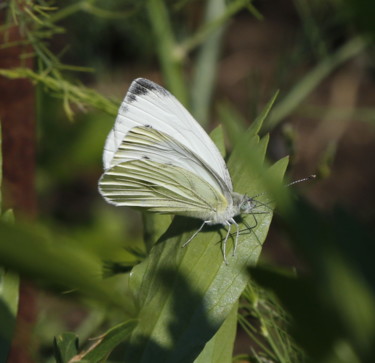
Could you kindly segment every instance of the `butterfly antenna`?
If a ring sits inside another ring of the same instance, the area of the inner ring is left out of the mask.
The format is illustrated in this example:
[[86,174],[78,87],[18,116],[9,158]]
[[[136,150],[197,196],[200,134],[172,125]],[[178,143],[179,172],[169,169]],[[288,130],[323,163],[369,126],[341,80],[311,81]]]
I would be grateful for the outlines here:
[[[260,195],[253,197],[251,198],[256,201],[256,206],[253,208],[255,209],[259,207],[264,207],[269,210],[272,211],[273,209],[267,204],[272,202],[270,202],[264,203],[258,200],[256,200],[254,199],[257,198],[258,196]],[[257,214],[260,212],[254,212],[251,214],[257,213]],[[267,193],[263,193],[259,195],[266,194]]]
[[313,174],[309,176],[301,179],[299,179],[290,183],[286,185],[285,186],[285,187],[289,187],[295,184],[309,180],[314,179],[317,177],[315,176],[317,175]]

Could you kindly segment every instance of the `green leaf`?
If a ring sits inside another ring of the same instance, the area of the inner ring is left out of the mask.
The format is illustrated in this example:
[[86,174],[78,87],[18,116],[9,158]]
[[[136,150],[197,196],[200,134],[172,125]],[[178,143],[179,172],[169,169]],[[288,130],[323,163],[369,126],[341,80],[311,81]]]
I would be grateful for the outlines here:
[[132,320],[129,320],[114,327],[100,337],[98,339],[94,344],[87,352],[79,355],[79,358],[82,358],[87,361],[93,363],[101,362],[105,360],[113,349],[117,347],[121,343],[125,341],[130,335],[136,324],[136,321]]
[[2,142],[2,128],[1,119],[0,122],[0,213],[2,213],[2,194],[1,192],[2,188],[3,170],[3,164],[2,147],[3,149]]
[[99,258],[87,249],[74,242],[65,239],[55,235],[51,235],[45,231],[29,225],[10,225],[6,223],[0,223],[0,264],[30,278],[39,279],[50,282],[61,287],[73,289],[96,298],[130,314],[131,303],[120,294],[114,290],[113,285],[102,279],[102,263]]
[[7,360],[13,336],[15,330],[19,296],[19,276],[0,267],[0,342],[0,362],[6,362]]
[[[15,329],[18,309],[19,297],[19,276],[16,274],[0,266],[0,345],[0,362],[4,362],[7,361],[8,354],[10,350],[12,340]],[[14,215],[12,210],[8,210],[1,216],[1,220],[8,223],[14,223]]]
[[197,359],[193,363],[219,363],[232,362],[233,348],[234,343],[236,335],[237,321],[237,317],[238,303],[234,304],[232,310],[221,327],[211,340],[207,343],[204,349]]
[[[236,142],[241,139],[245,131],[245,127],[246,123],[242,116],[228,104],[222,104],[219,108],[219,114],[221,122],[223,122],[228,133],[229,137],[232,142]],[[259,133],[277,98],[280,91],[276,91],[273,97],[271,98],[262,111],[258,116],[251,124],[247,131],[249,133],[255,136]]]
[[[207,126],[209,118],[209,113],[213,91],[215,84],[217,70],[217,66],[219,61],[221,44],[225,28],[224,24],[217,24],[217,28],[208,36],[198,49],[195,58],[195,66],[191,67],[194,70],[191,91],[191,111],[194,116],[202,125]],[[209,0],[205,2],[205,12],[204,23],[207,25],[211,21],[225,14],[226,10],[226,0]]]
[[73,112],[70,103],[75,104],[78,108],[82,108],[82,105],[89,105],[105,112],[111,115],[117,115],[118,104],[108,99],[92,89],[87,88],[81,85],[76,85],[64,79],[60,76],[56,77],[56,73],[48,74],[44,72],[40,73],[37,73],[28,68],[14,68],[12,69],[0,69],[0,75],[12,79],[27,78],[33,82],[43,85],[50,92],[58,97],[63,99],[65,111],[69,118],[73,118]]
[[357,55],[365,49],[369,42],[362,37],[351,37],[348,41],[328,57],[324,57],[323,60],[319,63],[297,83],[294,86],[284,98],[274,107],[270,116],[264,126],[264,129],[269,130],[274,128],[279,123],[292,113],[298,105],[302,103],[307,96],[329,75],[340,65]]
[[272,107],[278,96],[279,92],[278,90],[277,90],[274,95],[266,105],[262,111],[250,126],[251,131],[255,133],[256,134],[258,134],[263,124],[271,110]]
[[77,355],[79,342],[78,337],[73,333],[68,332],[60,335],[54,338],[54,355],[57,363],[66,363],[70,361],[73,357]]
[[[229,315],[246,285],[248,278],[245,272],[247,266],[255,265],[261,251],[262,244],[267,234],[272,215],[271,211],[255,217],[251,215],[244,217],[248,225],[255,225],[249,230],[241,222],[240,227],[244,232],[239,237],[237,251],[235,256],[230,255],[232,244],[228,241],[229,266],[224,263],[220,245],[226,231],[220,226],[205,227],[186,248],[180,248],[198,228],[201,222],[187,218],[175,217],[173,223],[165,234],[153,248],[147,259],[133,269],[129,283],[134,292],[134,296],[139,310],[139,321],[131,336],[124,360],[130,362],[191,362],[195,360],[209,340],[215,335]],[[260,193],[259,184],[248,176],[257,173],[242,155],[250,149],[255,158],[255,154],[263,161],[267,137],[261,143],[253,131],[248,131],[236,147],[228,163],[236,190],[253,195]],[[276,168],[280,175],[275,175],[278,179],[282,179],[283,168]]]
[[143,229],[144,243],[148,252],[156,242],[165,232],[169,226],[171,222],[172,218],[170,215],[162,215],[147,213],[142,213],[143,225]]
[[224,135],[223,129],[221,125],[220,125],[215,128],[215,129],[211,131],[210,136],[213,141],[223,157],[224,158],[226,154],[225,146]]
[[235,144],[240,137],[246,130],[246,121],[241,114],[237,113],[239,112],[233,108],[230,104],[226,103],[220,103],[218,106],[218,112],[220,121],[224,126],[227,135],[231,144]]
[[292,204],[287,213],[281,208],[281,216],[293,243],[307,265],[308,275],[300,277],[288,276],[264,269],[251,270],[252,277],[263,286],[272,290],[292,317],[291,331],[294,338],[314,362],[372,362],[375,352],[375,275],[373,267],[374,245],[373,232],[359,223],[352,216],[342,212],[331,215],[324,215],[304,201],[298,200]]

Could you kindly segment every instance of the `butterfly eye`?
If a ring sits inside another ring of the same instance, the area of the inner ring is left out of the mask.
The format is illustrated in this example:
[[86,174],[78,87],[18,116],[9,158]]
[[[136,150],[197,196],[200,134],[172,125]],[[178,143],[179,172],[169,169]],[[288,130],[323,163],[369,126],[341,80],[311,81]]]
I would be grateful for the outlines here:
[[253,199],[249,198],[245,200],[244,200],[240,207],[241,213],[250,213],[253,208],[255,207],[255,203]]

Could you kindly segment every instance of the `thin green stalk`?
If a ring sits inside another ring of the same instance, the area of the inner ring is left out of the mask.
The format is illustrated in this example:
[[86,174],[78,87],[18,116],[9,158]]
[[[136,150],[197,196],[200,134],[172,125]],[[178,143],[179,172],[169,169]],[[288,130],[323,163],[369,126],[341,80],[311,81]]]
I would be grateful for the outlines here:
[[250,2],[250,3],[246,5],[246,7],[254,17],[258,20],[263,20],[264,18],[264,16],[260,13],[258,9],[256,9],[254,5]]
[[43,21],[36,16],[31,9],[26,6],[25,8],[24,6],[24,9],[25,13],[29,15],[35,22],[36,23],[42,26],[44,25]]
[[82,11],[86,12],[90,14],[101,18],[113,20],[125,18],[130,16],[134,14],[138,9],[141,4],[136,2],[134,2],[133,8],[129,10],[121,11],[113,11],[104,9],[93,5],[92,1],[82,0],[84,1],[79,1],[65,7],[55,13],[50,17],[50,22],[55,23],[77,12]]
[[238,317],[238,321],[241,326],[248,335],[253,342],[265,353],[271,358],[275,359],[276,358],[273,353],[259,338],[259,336],[256,331],[254,333],[249,327],[253,328],[248,322],[245,317],[244,317],[240,315]]
[[[191,103],[193,115],[197,118],[202,125],[206,125],[208,121],[209,107],[210,106],[217,66],[217,62],[220,50],[221,41],[224,30],[223,23],[207,37],[199,51],[194,69],[195,69],[192,86]],[[209,23],[213,19],[220,17],[225,13],[226,7],[224,0],[209,0],[207,3],[205,23]]]
[[[272,335],[273,333],[269,332],[267,326],[267,332],[268,336],[267,337],[267,341],[270,346],[271,347],[274,354],[277,358],[280,363],[286,363],[290,362],[290,360],[284,358],[285,354],[282,354],[281,348],[280,350],[279,348],[279,344],[277,344],[277,339],[278,339],[280,343],[281,339],[280,336],[277,332],[278,327],[276,322],[272,321],[272,324],[269,323],[270,326],[274,325],[275,335],[276,333],[277,337],[275,340],[273,336]],[[266,324],[262,322],[263,326],[267,325]],[[284,341],[283,344],[285,344]]]
[[231,17],[244,7],[248,5],[249,0],[237,0],[232,2],[226,7],[226,11],[219,16],[217,18],[206,24],[200,29],[191,37],[184,42],[179,46],[181,50],[182,54],[187,54],[198,46],[205,41],[208,36],[214,32],[221,26],[225,24]]
[[70,16],[75,13],[84,9],[85,4],[83,4],[87,1],[80,1],[73,3],[70,5],[66,6],[53,14],[50,17],[50,22],[55,23]]
[[72,118],[73,114],[70,104],[74,104],[81,108],[85,106],[90,106],[103,111],[111,115],[116,115],[117,113],[118,104],[112,101],[91,89],[82,86],[78,86],[60,77],[56,78],[44,73],[38,73],[26,68],[17,68],[12,70],[0,69],[0,75],[13,79],[22,78],[27,78],[34,82],[35,82],[44,86],[54,95],[63,99],[66,113]]
[[310,44],[310,47],[317,59],[321,59],[326,56],[327,56],[328,52],[327,41],[326,43],[327,38],[324,34],[324,29],[319,22],[319,19],[315,16],[313,12],[314,8],[317,4],[312,2],[308,0],[294,0],[293,2],[301,20],[302,29]]
[[331,56],[326,58],[320,63],[299,82],[294,87],[284,98],[284,99],[274,106],[269,116],[265,121],[263,125],[262,131],[265,132],[275,127],[284,119],[291,114],[308,95],[336,68],[340,65],[358,54],[367,46],[367,42],[360,38],[357,37],[350,40],[340,48]]
[[[266,355],[268,359],[281,363],[288,363],[293,362],[298,354],[298,346],[297,348],[284,328],[289,324],[286,320],[286,316],[280,307],[272,299],[268,294],[255,286],[249,284],[246,288],[243,294],[244,303],[241,307],[238,319],[241,326],[251,339],[259,348],[262,356]],[[260,326],[250,323],[254,318],[259,322]],[[253,318],[250,321],[249,317]]]
[[350,107],[327,107],[316,105],[303,105],[303,107],[299,107],[295,110],[295,114],[306,117],[313,118],[320,118],[323,113],[326,120],[335,120],[339,119],[345,121],[354,119],[362,122],[366,122],[375,125],[375,107],[358,107],[354,108]]
[[156,42],[156,46],[160,63],[162,68],[163,74],[166,80],[168,87],[171,91],[183,104],[187,105],[188,101],[188,96],[183,77],[183,69],[182,64],[183,58],[178,54],[173,32],[167,8],[164,1],[160,0],[148,0],[146,4],[150,23],[152,27]]

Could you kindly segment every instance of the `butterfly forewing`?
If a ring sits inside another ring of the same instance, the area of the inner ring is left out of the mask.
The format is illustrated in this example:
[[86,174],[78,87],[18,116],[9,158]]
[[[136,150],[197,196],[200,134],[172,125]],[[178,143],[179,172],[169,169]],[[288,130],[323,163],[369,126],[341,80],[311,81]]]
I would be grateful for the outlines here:
[[[219,176],[225,185],[225,189],[232,191],[232,183],[226,165],[220,153],[210,138],[203,129],[177,99],[166,90],[158,85],[148,80],[142,79],[137,79],[132,84],[120,108],[115,125],[107,139],[103,156],[104,168],[107,169],[122,161],[120,157],[116,153],[129,131],[135,127],[150,127],[159,131],[171,137],[187,149],[192,151]],[[186,169],[191,170],[192,164],[187,154],[185,158],[178,161],[183,168],[186,161]],[[142,156],[134,150],[132,154],[123,153],[124,158],[123,162],[131,158],[138,159]]]

